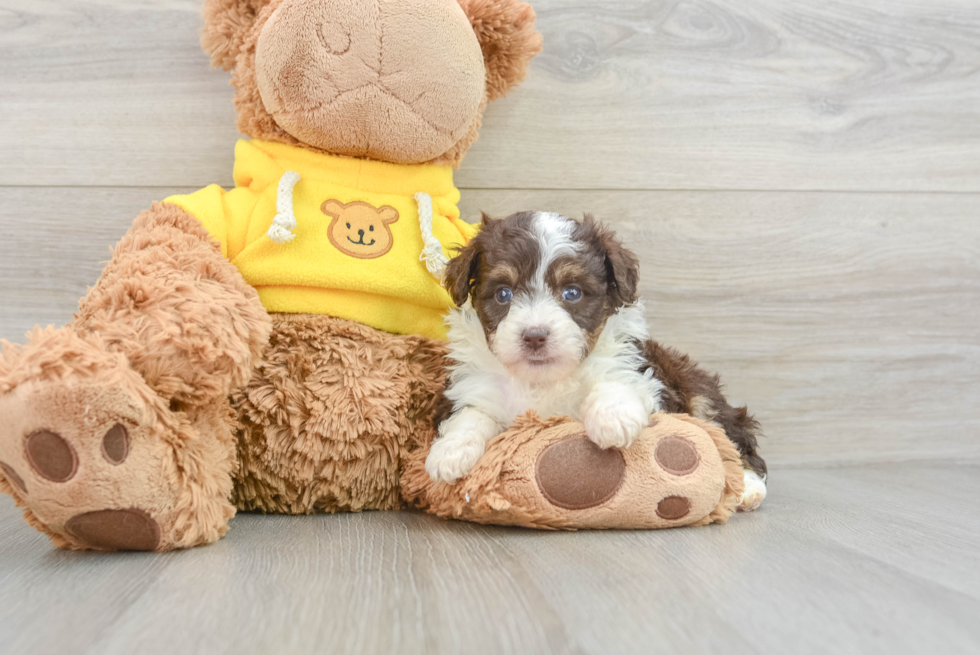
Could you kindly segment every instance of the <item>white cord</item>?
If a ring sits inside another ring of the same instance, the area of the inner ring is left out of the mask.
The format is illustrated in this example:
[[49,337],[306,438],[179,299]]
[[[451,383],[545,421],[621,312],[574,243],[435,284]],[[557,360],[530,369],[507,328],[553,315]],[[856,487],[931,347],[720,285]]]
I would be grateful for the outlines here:
[[296,229],[297,223],[294,212],[293,199],[293,190],[296,184],[300,181],[301,177],[298,173],[291,171],[286,171],[281,178],[278,185],[276,205],[277,214],[274,218],[272,225],[269,229],[267,235],[275,243],[283,244],[293,240],[296,236],[292,231]]
[[428,271],[441,282],[444,281],[448,260],[443,253],[442,245],[433,233],[433,217],[432,198],[428,193],[419,192],[413,195],[418,205],[419,220],[424,247],[419,259],[425,263]]

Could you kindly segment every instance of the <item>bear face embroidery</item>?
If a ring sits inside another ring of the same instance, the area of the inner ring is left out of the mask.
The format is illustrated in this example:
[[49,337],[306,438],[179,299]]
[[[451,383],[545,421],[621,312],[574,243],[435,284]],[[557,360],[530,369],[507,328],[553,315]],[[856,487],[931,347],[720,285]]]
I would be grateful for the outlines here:
[[366,259],[377,258],[387,253],[393,245],[393,237],[389,225],[397,221],[399,217],[398,211],[390,206],[375,207],[367,203],[358,201],[344,204],[336,200],[326,200],[321,207],[321,212],[333,218],[328,229],[329,240],[338,250],[352,257]]

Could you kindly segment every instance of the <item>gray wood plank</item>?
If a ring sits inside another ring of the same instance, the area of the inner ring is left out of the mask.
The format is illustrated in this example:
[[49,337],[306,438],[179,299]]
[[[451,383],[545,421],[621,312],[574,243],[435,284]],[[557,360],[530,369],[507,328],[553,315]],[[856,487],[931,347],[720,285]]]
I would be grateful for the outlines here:
[[[588,211],[608,220],[642,259],[642,291],[655,337],[687,352],[723,376],[733,401],[748,404],[761,420],[767,435],[762,447],[772,463],[980,458],[980,247],[980,224],[976,220],[977,195],[827,193],[523,191],[465,190],[462,209],[467,220],[478,220],[480,209],[499,216],[521,209],[550,209],[576,216]],[[87,286],[95,280],[112,246],[140,210],[177,189],[0,188],[0,232],[7,236],[0,268],[0,337],[18,341],[34,324],[65,324]]]
[[[820,534],[841,547],[876,559],[926,580],[930,580],[980,601],[980,550],[976,536],[972,532],[980,523],[980,507],[967,500],[980,496],[980,468],[975,464],[948,465],[931,463],[922,463],[898,468],[888,465],[874,465],[857,468],[797,470],[776,474],[769,482],[775,497],[807,510],[785,515],[788,522],[810,534]],[[948,506],[951,495],[960,499]],[[868,511],[874,512],[873,521],[868,520]]]
[[[976,0],[802,0],[789,4],[779,0],[590,0],[586,2],[535,0],[546,45],[526,85],[488,111],[481,139],[465,161],[460,179],[463,186],[485,188],[807,189],[980,191],[980,7]],[[211,70],[197,43],[199,3],[189,0],[163,0],[136,3],[126,0],[0,0],[0,124],[0,185],[202,186],[209,182],[230,183],[234,120],[227,74]]]
[[447,522],[410,512],[306,517],[239,515],[226,539],[210,547],[166,555],[60,553],[19,519],[8,498],[0,503],[0,653],[118,653],[492,653],[974,653],[980,646],[980,587],[976,573],[976,551],[960,547],[980,540],[975,499],[980,466],[892,464],[873,467],[775,471],[773,492],[759,513],[735,516],[726,526],[649,532],[542,533]]

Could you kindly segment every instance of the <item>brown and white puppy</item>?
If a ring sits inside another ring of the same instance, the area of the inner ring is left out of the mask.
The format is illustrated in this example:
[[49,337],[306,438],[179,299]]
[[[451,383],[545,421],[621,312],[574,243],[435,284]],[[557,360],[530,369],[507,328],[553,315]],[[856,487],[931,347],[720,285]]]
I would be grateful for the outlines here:
[[542,416],[566,415],[582,420],[589,438],[602,448],[628,447],[657,411],[682,412],[720,425],[742,453],[747,487],[740,507],[755,510],[765,496],[766,465],[757,452],[758,423],[742,408],[732,408],[723,396],[718,376],[705,372],[686,356],[651,340],[638,292],[638,259],[606,228],[587,215],[581,223],[554,213],[524,212],[497,221],[484,215],[482,231],[449,263],[445,283],[458,308],[447,317],[452,360],[445,400],[447,413],[425,464],[432,479],[451,482],[467,475],[483,454],[486,442],[506,428],[517,415],[532,409]]

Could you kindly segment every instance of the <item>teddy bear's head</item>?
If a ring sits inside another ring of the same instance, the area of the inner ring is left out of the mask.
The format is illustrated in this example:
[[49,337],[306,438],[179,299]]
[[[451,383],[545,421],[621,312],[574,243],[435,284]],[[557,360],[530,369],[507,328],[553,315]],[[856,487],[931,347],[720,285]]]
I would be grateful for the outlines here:
[[202,42],[214,65],[233,71],[239,130],[254,138],[302,146],[329,153],[399,163],[433,163],[458,165],[469,146],[475,141],[486,104],[501,96],[524,78],[531,58],[541,50],[541,37],[535,30],[533,8],[520,0],[205,0]]

